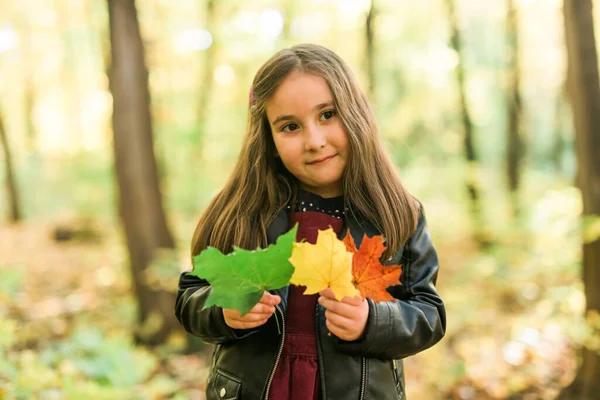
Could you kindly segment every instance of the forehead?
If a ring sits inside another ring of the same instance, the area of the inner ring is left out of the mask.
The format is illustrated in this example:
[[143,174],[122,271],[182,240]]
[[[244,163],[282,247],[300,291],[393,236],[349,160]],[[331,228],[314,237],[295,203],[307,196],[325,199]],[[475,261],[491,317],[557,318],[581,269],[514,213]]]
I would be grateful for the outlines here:
[[332,101],[333,97],[328,85],[324,78],[318,76],[297,71],[294,71],[287,76],[278,87],[271,98],[267,102],[266,106],[268,118],[271,120],[282,114],[299,115],[310,111],[317,105]]

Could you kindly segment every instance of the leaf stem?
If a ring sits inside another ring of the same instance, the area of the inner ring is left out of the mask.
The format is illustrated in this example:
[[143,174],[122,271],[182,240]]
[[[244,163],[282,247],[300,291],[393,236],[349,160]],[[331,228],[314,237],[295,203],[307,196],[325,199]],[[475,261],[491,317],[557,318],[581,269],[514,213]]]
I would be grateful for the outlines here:
[[276,324],[277,324],[278,334],[281,335],[281,330],[277,314],[277,312],[274,313]]

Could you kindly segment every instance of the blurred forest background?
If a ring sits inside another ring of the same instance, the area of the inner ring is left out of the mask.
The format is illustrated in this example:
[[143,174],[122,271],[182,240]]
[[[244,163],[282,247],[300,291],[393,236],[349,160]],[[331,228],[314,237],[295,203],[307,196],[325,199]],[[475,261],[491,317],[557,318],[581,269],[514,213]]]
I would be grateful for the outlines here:
[[254,0],[36,0],[18,1],[0,0],[0,369],[0,399],[202,399],[210,349],[187,335],[173,317],[173,300],[180,271],[190,268],[189,246],[197,218],[232,170],[245,128],[250,83],[257,68],[279,48],[302,42],[325,44],[349,62],[374,105],[382,137],[408,189],[423,202],[441,263],[438,286],[448,311],[448,333],[438,345],[404,361],[408,399],[531,399],[600,397],[599,270],[600,264],[600,94],[593,21],[600,22],[600,6],[589,0]]

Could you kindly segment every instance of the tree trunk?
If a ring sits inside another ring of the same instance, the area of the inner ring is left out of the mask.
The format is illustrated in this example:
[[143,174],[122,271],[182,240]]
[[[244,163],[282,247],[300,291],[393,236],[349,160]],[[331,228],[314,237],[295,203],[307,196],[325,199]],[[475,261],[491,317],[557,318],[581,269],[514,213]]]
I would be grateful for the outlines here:
[[111,44],[110,90],[113,96],[113,119],[115,166],[119,190],[119,206],[129,252],[133,282],[139,306],[139,321],[142,327],[136,334],[138,341],[151,344],[162,343],[172,331],[180,328],[174,316],[173,309],[175,297],[175,292],[150,285],[150,265],[157,256],[157,251],[162,248],[174,249],[174,242],[168,228],[163,207],[154,153],[147,71],[134,0],[108,0]]
[[517,198],[517,194],[519,186],[520,170],[520,164],[523,153],[523,141],[521,135],[521,110],[522,106],[520,92],[520,74],[519,51],[518,20],[517,10],[513,0],[508,0],[507,28],[507,32],[509,44],[508,49],[508,59],[510,60],[507,67],[508,83],[508,97],[507,106],[508,112],[507,137],[507,174],[509,191],[511,192],[513,212],[518,215],[519,209]]
[[22,218],[18,193],[13,167],[12,156],[8,139],[4,126],[3,116],[0,113],[0,141],[2,144],[4,150],[4,154],[6,175],[6,181],[7,193],[9,208],[9,220],[12,222],[18,222]]
[[[577,182],[582,194],[584,218],[593,216],[600,217],[600,163],[597,158],[600,153],[600,87],[598,65],[593,23],[592,0],[564,0],[565,31],[568,60],[568,82],[569,96],[572,107],[575,127],[575,144],[578,163]],[[559,399],[596,399],[600,390],[600,356],[594,348],[587,348],[585,342],[581,350],[582,362],[573,383],[560,394]],[[600,312],[600,238],[597,237],[583,242],[583,279],[587,313]]]
[[567,79],[565,79],[558,94],[557,94],[555,106],[554,125],[554,138],[550,158],[556,172],[561,172],[563,169],[562,159],[566,148],[565,123],[564,125],[566,106],[565,102],[568,97]]
[[375,19],[376,17],[375,0],[372,0],[366,20],[365,29],[366,48],[365,50],[366,60],[365,58],[368,83],[368,92],[370,98],[374,99],[375,89]]
[[470,199],[471,211],[474,221],[477,240],[482,243],[488,243],[483,232],[478,232],[481,226],[481,217],[480,194],[477,171],[478,165],[478,159],[473,142],[473,126],[467,104],[465,84],[466,79],[461,48],[461,39],[455,7],[454,0],[446,0],[448,14],[451,33],[451,45],[458,55],[458,63],[456,69],[456,77],[458,86],[461,114],[464,130],[464,147],[467,166],[467,182],[466,187]]

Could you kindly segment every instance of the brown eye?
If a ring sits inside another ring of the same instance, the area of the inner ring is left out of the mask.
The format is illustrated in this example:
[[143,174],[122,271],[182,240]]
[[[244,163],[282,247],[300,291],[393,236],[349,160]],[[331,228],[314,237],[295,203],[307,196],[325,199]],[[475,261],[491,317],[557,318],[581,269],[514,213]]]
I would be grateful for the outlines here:
[[321,115],[321,120],[326,120],[330,119],[335,115],[335,111],[333,110],[329,110],[324,112]]
[[291,132],[298,129],[298,125],[296,124],[288,124],[282,128],[282,131],[287,132]]

